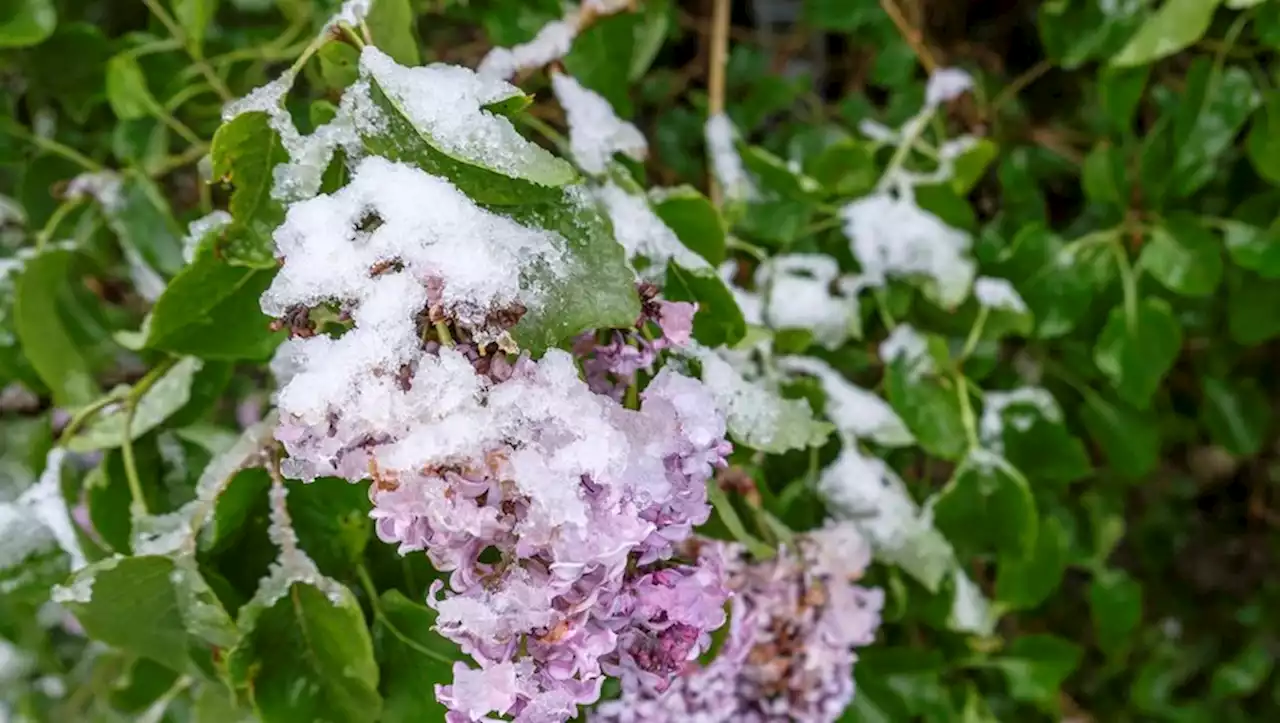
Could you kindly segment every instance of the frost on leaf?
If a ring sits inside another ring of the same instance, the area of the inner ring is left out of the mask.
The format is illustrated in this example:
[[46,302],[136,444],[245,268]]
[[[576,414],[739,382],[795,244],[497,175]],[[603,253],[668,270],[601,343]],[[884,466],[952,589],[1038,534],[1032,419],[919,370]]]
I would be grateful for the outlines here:
[[648,149],[646,139],[634,125],[619,118],[608,101],[597,93],[584,87],[569,75],[556,72],[551,75],[553,92],[566,114],[569,130],[571,151],[578,165],[589,173],[598,175],[604,173],[614,154],[621,153],[637,161],[644,160]]
[[360,63],[361,80],[346,93],[366,96],[352,105],[377,109],[369,118],[359,114],[353,119],[366,151],[400,161],[411,162],[430,173],[445,177],[475,199],[485,203],[518,204],[556,198],[550,191],[569,184],[578,177],[570,164],[522,137],[508,119],[485,108],[520,95],[520,91],[504,81],[486,77],[462,67],[442,64],[405,68],[370,45],[362,53]]
[[875,394],[851,383],[825,362],[814,357],[790,356],[777,359],[778,369],[794,374],[803,374],[815,377],[821,385],[826,398],[825,413],[840,433],[850,440],[869,440],[888,447],[906,446],[914,443],[914,437],[888,403]]
[[825,441],[831,430],[831,425],[815,419],[807,400],[783,398],[777,390],[757,381],[749,381],[736,369],[716,352],[698,346],[693,353],[702,366],[702,380],[725,415],[729,430],[735,438],[754,449],[774,453],[820,445]]
[[973,292],[975,297],[981,306],[994,310],[1002,310],[1020,314],[1028,313],[1028,308],[1024,301],[1008,280],[990,277],[979,277],[974,281]]
[[655,213],[644,195],[631,194],[612,182],[608,182],[597,190],[597,194],[603,203],[614,228],[615,236],[630,258],[639,256],[650,262],[642,275],[658,279],[665,273],[668,261],[672,260],[688,270],[710,268],[707,261],[687,248],[670,228]]
[[728,201],[741,202],[753,199],[758,194],[753,181],[747,173],[735,146],[738,133],[729,117],[723,113],[709,116],[704,131],[705,138],[714,176]]
[[880,345],[879,356],[885,364],[890,365],[901,362],[911,379],[934,371],[934,362],[929,352],[928,340],[910,325],[900,323]]
[[315,563],[300,546],[287,506],[287,488],[279,478],[273,480],[269,496],[270,501],[268,534],[271,540],[279,549],[278,557],[271,563],[267,575],[260,581],[255,595],[240,609],[236,624],[243,630],[252,630],[258,617],[286,595],[295,583],[302,583],[316,588],[336,607],[344,604],[350,595],[349,591],[341,584],[322,574]]
[[482,60],[477,69],[478,74],[495,79],[508,80],[519,73],[539,69],[563,58],[568,54],[577,35],[597,17],[616,13],[634,6],[635,0],[586,0],[580,8],[571,7],[562,18],[551,22],[542,27],[530,41],[507,48],[501,47],[492,49]]
[[183,257],[185,262],[190,264],[194,258],[196,250],[204,238],[210,234],[221,232],[229,226],[233,220],[230,214],[222,210],[215,210],[210,213],[191,222],[188,228],[187,236],[183,240]]
[[823,471],[819,481],[819,489],[839,518],[852,520],[872,546],[877,557],[884,562],[901,567],[931,590],[936,590],[943,577],[955,564],[953,550],[944,537],[933,527],[931,516],[914,502],[901,479],[883,460],[863,455],[854,445],[846,445],[837,459]]
[[1040,419],[1056,423],[1062,422],[1062,413],[1056,401],[1048,390],[1040,387],[1021,387],[1008,391],[987,390],[983,397],[983,410],[979,423],[980,440],[984,446],[997,454],[1003,454],[1003,436],[1006,426],[1011,426],[1019,432],[1026,432]]
[[975,266],[968,254],[972,241],[967,233],[946,225],[937,217],[917,205],[907,189],[899,189],[897,193],[878,191],[848,204],[841,210],[845,235],[851,240],[850,250],[863,269],[855,284],[859,288],[884,286],[890,278],[924,281],[923,291],[941,305],[949,308],[959,305],[967,296],[975,274]]
[[766,289],[763,311],[764,321],[773,329],[805,329],[812,332],[815,341],[828,349],[837,349],[860,330],[857,300],[839,281],[840,271],[834,258],[819,254],[784,254],[773,257],[758,267],[755,281],[758,288]]

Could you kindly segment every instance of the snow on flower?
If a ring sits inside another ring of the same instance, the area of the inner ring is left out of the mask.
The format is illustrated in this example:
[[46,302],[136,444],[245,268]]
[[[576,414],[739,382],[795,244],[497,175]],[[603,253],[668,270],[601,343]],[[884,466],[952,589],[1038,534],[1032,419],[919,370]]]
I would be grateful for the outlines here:
[[871,558],[866,543],[849,524],[835,523],[799,538],[797,550],[785,551],[772,560],[751,562],[736,545],[706,543],[724,547],[728,585],[732,592],[732,616],[727,638],[717,657],[704,667],[691,660],[665,690],[624,685],[622,698],[601,704],[592,719],[601,723],[682,723],[689,720],[704,723],[774,722],[829,723],[840,716],[854,696],[853,668],[857,658],[855,650],[872,642],[879,623],[884,593],[855,584]]
[[[368,479],[377,536],[405,553],[424,552],[449,578],[434,588],[427,602],[438,610],[438,630],[474,658],[438,696],[451,706],[450,720],[469,721],[505,714],[530,723],[563,721],[597,698],[606,670],[639,687],[663,688],[684,662],[706,650],[726,594],[716,561],[685,551],[684,540],[711,514],[704,485],[730,451],[723,418],[704,384],[667,368],[652,373],[660,351],[689,342],[694,306],[661,300],[646,286],[637,329],[604,332],[612,341],[602,344],[589,334],[578,347],[588,380],[584,381],[574,355],[554,348],[539,359],[515,355],[508,329],[541,301],[540,289],[528,282],[527,267],[555,275],[566,263],[563,238],[484,210],[444,179],[374,156],[357,162],[348,185],[337,192],[292,204],[274,238],[284,265],[262,299],[262,308],[292,333],[271,366],[278,374],[279,439],[289,454],[281,471],[301,480],[332,474],[354,481]],[[327,304],[350,326],[340,337],[319,332],[309,314]],[[631,409],[618,402],[641,368],[653,375]],[[637,332],[650,322],[659,332],[653,339]]]

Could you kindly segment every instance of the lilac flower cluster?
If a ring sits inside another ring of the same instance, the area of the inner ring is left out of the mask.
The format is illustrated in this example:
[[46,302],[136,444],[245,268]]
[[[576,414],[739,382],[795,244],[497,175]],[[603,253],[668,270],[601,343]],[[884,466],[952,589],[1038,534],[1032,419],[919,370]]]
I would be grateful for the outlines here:
[[796,553],[784,553],[769,561],[750,562],[736,545],[725,545],[725,572],[733,597],[733,610],[725,643],[716,658],[704,667],[691,662],[666,690],[628,685],[625,679],[622,698],[601,704],[592,719],[598,723],[771,723],[775,722],[828,723],[837,719],[855,696],[852,672],[856,659],[855,648],[871,643],[880,622],[883,592],[854,584],[870,561],[870,549],[851,525],[843,522],[811,533],[799,539]]
[[[649,284],[641,284],[642,312],[635,328],[627,330],[608,330],[608,341],[600,343],[595,332],[584,333],[575,341],[574,350],[582,359],[587,382],[592,390],[621,401],[625,393],[635,382],[636,372],[643,370],[650,372],[660,352],[667,348],[684,346],[691,340],[695,305],[687,302],[671,302],[656,298],[657,288]],[[663,333],[653,340],[643,333],[647,322],[655,323]]]

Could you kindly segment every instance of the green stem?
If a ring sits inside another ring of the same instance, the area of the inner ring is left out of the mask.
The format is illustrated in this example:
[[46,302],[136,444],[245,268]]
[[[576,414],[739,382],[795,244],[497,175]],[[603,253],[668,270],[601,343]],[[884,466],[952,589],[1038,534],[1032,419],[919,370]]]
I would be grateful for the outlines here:
[[744,545],[752,555],[761,560],[770,559],[774,556],[774,550],[749,533],[733,506],[732,502],[719,486],[715,479],[707,481],[707,494],[718,516],[735,540]]
[[965,342],[960,355],[960,363],[967,359],[977,346],[989,315],[989,308],[983,305],[979,311],[974,323]]
[[103,171],[104,167],[75,150],[57,141],[34,134],[19,124],[0,120],[0,124],[6,131],[44,151],[58,155],[79,165],[88,171],[93,172]]
[[157,0],[143,0],[143,2],[167,30],[186,50],[187,54],[191,57],[194,66],[225,103],[236,99],[223,80],[218,76],[204,59],[202,49],[193,43],[181,27]]
[[447,325],[442,322],[436,322],[434,326],[440,339],[441,345],[447,347],[453,347],[455,344]]
[[356,572],[362,587],[369,599],[374,616],[385,628],[389,632],[407,646],[422,654],[439,662],[451,665],[453,661],[442,654],[425,647],[408,637],[402,632],[389,620],[381,609],[376,588],[364,564],[357,564]]
[[570,145],[567,138],[548,123],[528,113],[521,113],[516,116],[517,121],[551,141],[562,155],[570,155]]
[[176,358],[170,357],[152,369],[130,389],[125,400],[126,408],[121,443],[122,459],[134,510],[143,515],[149,514],[137,469],[132,442],[132,425],[139,401],[159,379],[171,369],[176,362]]
[[1121,243],[1114,243],[1111,247],[1115,256],[1123,290],[1123,300],[1128,327],[1131,333],[1135,330],[1138,316],[1138,299],[1136,283],[1136,275],[1125,250]]
[[45,225],[36,236],[35,249],[38,253],[51,240],[61,223],[74,211],[83,204],[85,198],[79,197],[66,200],[57,207]]
[[924,131],[936,111],[934,108],[924,108],[920,115],[914,118],[906,125],[901,142],[895,150],[881,178],[881,184],[903,166],[911,150]]
[[112,392],[79,409],[70,419],[60,435],[58,444],[65,447],[70,440],[86,422],[104,408],[125,398],[125,394]]
[[978,441],[976,420],[969,396],[967,379],[961,373],[957,372],[953,374],[953,380],[956,385],[961,414],[962,423],[971,449],[978,447]]
[[356,29],[348,23],[344,22],[340,22],[337,26],[338,29],[351,43],[355,47],[359,50],[362,50],[369,44]]

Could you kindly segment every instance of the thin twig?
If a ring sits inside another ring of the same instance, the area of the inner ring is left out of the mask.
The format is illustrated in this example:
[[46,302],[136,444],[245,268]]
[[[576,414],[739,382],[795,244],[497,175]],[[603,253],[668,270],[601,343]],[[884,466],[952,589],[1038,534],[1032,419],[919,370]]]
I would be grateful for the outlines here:
[[[725,97],[725,75],[728,51],[728,41],[730,21],[730,0],[714,0],[708,79],[708,114],[713,117],[724,113]],[[719,207],[722,202],[722,191],[712,173],[709,183],[710,198],[715,206]]]
[[881,6],[897,28],[899,32],[917,56],[921,64],[927,72],[931,73],[938,67],[938,63],[925,44],[922,33],[911,25],[894,0],[880,0]]
[[991,103],[989,112],[992,116],[1006,103],[1032,83],[1040,78],[1054,67],[1054,61],[1047,59],[1043,59],[1032,67],[1018,76],[999,92]]

